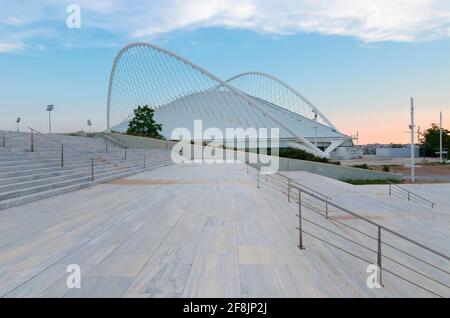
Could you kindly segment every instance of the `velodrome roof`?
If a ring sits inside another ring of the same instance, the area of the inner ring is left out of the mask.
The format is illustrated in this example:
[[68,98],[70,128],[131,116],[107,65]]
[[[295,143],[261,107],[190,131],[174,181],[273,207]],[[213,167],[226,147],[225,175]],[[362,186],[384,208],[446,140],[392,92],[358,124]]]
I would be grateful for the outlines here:
[[126,130],[128,120],[132,117],[133,111],[138,105],[147,105],[155,109],[155,119],[163,125],[163,135],[170,137],[173,129],[180,127],[186,128],[192,131],[195,119],[202,119],[205,128],[214,127],[225,131],[226,128],[279,128],[280,138],[292,140],[316,155],[329,156],[309,140],[315,137],[316,129],[318,138],[327,138],[329,143],[336,139],[346,141],[351,139],[337,130],[327,117],[301,94],[284,82],[270,75],[257,72],[244,73],[224,81],[201,67],[174,53],[149,43],[133,43],[123,48],[116,57],[112,68],[108,94],[107,117],[108,129],[120,131]]
[[[345,138],[346,136],[338,132],[332,128],[268,102],[264,100],[249,96],[253,100],[274,118],[278,121],[283,123],[283,126],[278,125],[261,114],[254,115],[249,113],[247,104],[239,97],[229,92],[214,90],[184,96],[176,100],[156,109],[155,114],[155,120],[163,125],[162,134],[170,139],[172,131],[179,127],[187,128],[190,132],[194,132],[194,121],[201,119],[203,124],[204,129],[211,127],[217,128],[224,132],[229,128],[233,127],[246,129],[256,127],[279,128],[280,139],[296,139],[283,127],[285,126],[306,138],[314,138],[315,134],[315,126],[319,137],[324,138]],[[120,131],[126,131],[129,122],[125,122],[120,125],[113,128],[113,130]]]

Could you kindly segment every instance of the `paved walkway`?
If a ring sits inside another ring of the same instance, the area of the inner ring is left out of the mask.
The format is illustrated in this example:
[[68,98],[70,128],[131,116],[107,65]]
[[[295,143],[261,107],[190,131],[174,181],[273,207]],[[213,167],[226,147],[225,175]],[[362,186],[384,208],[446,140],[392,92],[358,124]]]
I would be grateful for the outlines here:
[[[128,178],[9,209],[0,212],[0,296],[10,297],[325,297],[427,296],[401,283],[396,283],[379,290],[368,289],[365,284],[366,276],[366,265],[312,241],[307,241],[307,250],[301,251],[297,248],[296,207],[281,196],[274,195],[270,189],[256,189],[254,177],[246,175],[244,166],[235,164],[219,165],[194,164],[170,166]],[[81,289],[68,289],[66,267],[71,264],[80,264],[82,275]]]

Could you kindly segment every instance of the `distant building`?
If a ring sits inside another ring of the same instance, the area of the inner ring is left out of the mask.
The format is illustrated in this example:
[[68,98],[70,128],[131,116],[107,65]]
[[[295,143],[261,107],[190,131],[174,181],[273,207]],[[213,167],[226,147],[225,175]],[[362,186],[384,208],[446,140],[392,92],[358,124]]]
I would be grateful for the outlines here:
[[[399,158],[409,158],[411,155],[411,147],[412,146],[408,145],[407,146],[399,148],[395,147],[388,147],[376,148],[376,156],[384,157]],[[415,157],[419,157],[420,153],[419,146],[415,146]]]
[[[370,144],[362,146],[363,154],[365,155],[369,155],[381,157],[398,158],[409,158],[411,155],[410,148],[411,148],[409,144],[404,145],[382,144]],[[419,157],[420,153],[420,149],[417,144],[415,147],[415,157]]]

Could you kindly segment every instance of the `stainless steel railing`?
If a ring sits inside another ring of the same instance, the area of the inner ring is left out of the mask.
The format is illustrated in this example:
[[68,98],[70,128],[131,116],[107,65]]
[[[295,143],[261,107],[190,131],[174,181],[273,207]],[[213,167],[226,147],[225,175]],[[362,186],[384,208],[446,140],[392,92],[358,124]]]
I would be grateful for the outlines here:
[[35,153],[36,140],[36,136],[40,136],[49,142],[56,145],[60,146],[60,163],[61,167],[65,167],[65,151],[70,151],[88,159],[90,162],[91,181],[95,181],[95,166],[94,162],[98,159],[85,153],[80,152],[73,148],[65,144],[54,138],[44,134],[30,127],[27,128],[30,129],[30,151]]
[[436,203],[429,200],[405,188],[391,182],[388,182],[388,192],[389,196],[397,195],[398,196],[405,198],[409,201],[413,201],[419,203],[427,205],[430,205],[433,209],[436,205]]
[[[298,246],[301,250],[305,249],[304,234],[368,264],[375,264],[379,267],[378,280],[383,287],[383,274],[387,273],[437,297],[450,297],[450,260],[448,256],[402,234],[338,205],[323,195],[292,183],[284,183],[285,191],[280,191],[279,187],[269,183],[278,177],[271,178],[267,177],[263,178],[260,172],[260,166],[253,165],[256,171],[256,178],[258,189],[263,184],[288,196],[288,201],[298,205],[298,215]],[[372,261],[362,253],[356,253],[346,245],[338,244],[338,240],[374,256]],[[338,213],[348,215],[356,224],[349,224],[338,217]],[[312,200],[326,206],[326,210],[311,208]],[[376,249],[367,244],[367,240],[376,244]],[[406,250],[407,244],[414,248],[414,252]],[[332,224],[339,228],[335,229],[328,227]],[[364,224],[368,225],[361,229],[357,227]],[[339,229],[345,229],[342,233],[338,233]],[[355,236],[362,237],[356,241]],[[309,217],[314,215],[318,220]],[[328,215],[331,210],[333,215]],[[319,223],[324,219],[324,224]],[[326,239],[330,236],[334,239]],[[428,252],[428,258],[424,257]]]
[[128,160],[128,153],[131,149],[134,153],[138,153],[142,156],[143,164],[143,168],[146,169],[147,159],[148,161],[148,156],[146,153],[130,147],[126,144],[114,138],[103,133],[100,133],[96,135],[104,139],[105,141],[106,152],[110,151],[109,150],[109,143],[116,145],[122,148],[124,152],[124,160]]

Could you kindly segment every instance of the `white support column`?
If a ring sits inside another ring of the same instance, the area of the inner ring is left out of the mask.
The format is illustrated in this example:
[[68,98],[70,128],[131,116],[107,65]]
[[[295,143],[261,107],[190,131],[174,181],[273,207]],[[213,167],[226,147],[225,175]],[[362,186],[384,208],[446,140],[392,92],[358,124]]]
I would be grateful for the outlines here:
[[414,100],[411,96],[411,121],[410,125],[411,137],[411,182],[414,183],[415,181],[415,132],[414,113]]

